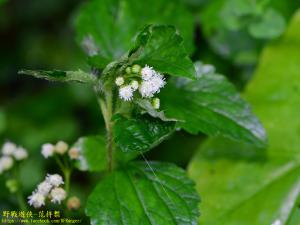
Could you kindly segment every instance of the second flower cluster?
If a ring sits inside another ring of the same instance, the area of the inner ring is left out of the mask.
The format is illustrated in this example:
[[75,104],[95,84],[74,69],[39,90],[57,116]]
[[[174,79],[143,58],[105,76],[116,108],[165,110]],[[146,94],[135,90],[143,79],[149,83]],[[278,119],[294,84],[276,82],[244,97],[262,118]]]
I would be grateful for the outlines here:
[[142,98],[150,98],[153,106],[157,110],[160,106],[160,102],[158,98],[153,98],[155,94],[160,92],[160,89],[164,87],[166,83],[165,79],[163,75],[156,71],[151,67],[147,65],[143,68],[139,65],[136,64],[131,67],[126,67],[126,74],[122,76],[116,77],[115,83],[119,88],[119,98],[125,101],[130,101],[133,99],[135,91],[139,91],[138,92]]

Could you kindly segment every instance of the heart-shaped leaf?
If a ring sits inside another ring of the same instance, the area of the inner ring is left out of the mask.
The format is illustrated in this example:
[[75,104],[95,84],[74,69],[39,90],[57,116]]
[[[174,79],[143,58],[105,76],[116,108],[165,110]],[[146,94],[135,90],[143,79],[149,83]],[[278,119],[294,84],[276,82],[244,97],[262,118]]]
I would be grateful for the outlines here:
[[187,178],[185,172],[181,169],[171,164],[153,162],[149,163],[139,162],[135,162],[128,165],[113,173],[100,182],[89,197],[86,208],[86,213],[91,219],[91,224],[97,225],[122,224],[138,225],[142,224],[149,225],[153,224],[160,225],[185,225],[187,224],[196,225],[199,214],[198,208],[199,198],[194,188],[193,182]]
[[153,25],[149,25],[144,28],[139,34],[136,39],[134,48],[130,51],[130,61],[141,65],[145,65],[147,64],[151,66],[156,70],[160,72],[165,73],[176,76],[188,77],[194,79],[196,74],[195,69],[192,62],[188,56],[183,44],[183,40],[176,30],[174,26]]
[[242,99],[235,88],[224,76],[216,74],[205,74],[199,75],[196,81],[185,79],[173,79],[168,81],[168,85],[162,91],[160,95],[161,101],[161,108],[165,111],[165,115],[169,118],[174,118],[179,121],[177,125],[194,134],[201,132],[215,136],[220,135],[247,142],[260,146],[265,145],[266,139],[265,132],[261,124],[251,111],[249,104]]

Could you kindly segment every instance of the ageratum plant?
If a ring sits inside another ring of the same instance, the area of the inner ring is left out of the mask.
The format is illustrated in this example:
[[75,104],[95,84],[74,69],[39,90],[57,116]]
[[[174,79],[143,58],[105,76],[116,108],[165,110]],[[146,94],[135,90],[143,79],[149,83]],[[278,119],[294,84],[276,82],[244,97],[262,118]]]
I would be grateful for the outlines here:
[[[185,224],[197,224],[200,213],[199,208],[200,199],[192,181],[187,177],[184,170],[170,163],[141,161],[134,160],[140,155],[145,159],[144,154],[162,142],[175,132],[182,129],[192,134],[204,133],[213,136],[224,136],[261,147],[265,145],[266,139],[264,130],[258,120],[252,113],[249,106],[240,96],[232,84],[224,77],[211,71],[205,72],[199,63],[193,63],[189,57],[193,47],[191,43],[184,43],[180,33],[181,22],[167,13],[162,13],[158,24],[144,24],[153,21],[154,11],[150,9],[142,15],[139,7],[130,1],[118,1],[120,2],[95,0],[87,3],[80,10],[76,20],[77,40],[87,54],[87,60],[90,66],[90,71],[61,71],[21,70],[19,74],[26,74],[51,81],[70,82],[78,82],[91,87],[95,92],[105,123],[106,137],[100,135],[81,137],[73,146],[80,150],[81,157],[76,166],[83,170],[105,172],[105,176],[89,196],[86,206],[86,213],[93,225],[118,224],[158,224],[162,225]],[[174,8],[174,3],[167,4],[153,1],[170,9]],[[175,26],[161,24],[170,21],[171,17]],[[132,17],[139,16],[146,19],[139,20]],[[184,29],[183,33],[186,38],[189,32]]]

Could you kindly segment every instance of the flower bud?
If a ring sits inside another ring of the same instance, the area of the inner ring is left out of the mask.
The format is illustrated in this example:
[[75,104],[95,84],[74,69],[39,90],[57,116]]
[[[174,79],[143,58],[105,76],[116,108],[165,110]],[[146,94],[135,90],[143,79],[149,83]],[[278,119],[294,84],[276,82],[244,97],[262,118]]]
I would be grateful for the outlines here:
[[81,203],[79,198],[75,196],[74,196],[70,198],[69,198],[67,202],[67,208],[70,210],[76,210],[80,208]]
[[7,180],[5,184],[6,184],[6,186],[10,192],[10,193],[14,193],[17,192],[18,188],[19,188],[18,181],[15,179],[10,179],[8,180]]
[[132,72],[136,74],[140,73],[141,69],[141,66],[136,64],[134,66],[133,64],[132,71]]
[[160,107],[160,99],[158,98],[154,98],[152,101],[152,105],[154,109],[159,109]]
[[115,84],[118,86],[120,86],[124,84],[124,78],[122,77],[117,77],[115,81]]
[[74,148],[71,148],[68,152],[68,156],[69,154],[70,159],[78,159],[80,155],[80,152],[78,148],[72,147]]
[[127,74],[129,74],[133,71],[131,71],[131,67],[127,67],[126,70],[125,70]]
[[66,153],[68,149],[68,144],[63,141],[59,141],[55,146],[55,152],[62,155]]
[[138,81],[134,80],[130,82],[130,84],[131,88],[135,91],[136,90],[139,88],[139,84]]

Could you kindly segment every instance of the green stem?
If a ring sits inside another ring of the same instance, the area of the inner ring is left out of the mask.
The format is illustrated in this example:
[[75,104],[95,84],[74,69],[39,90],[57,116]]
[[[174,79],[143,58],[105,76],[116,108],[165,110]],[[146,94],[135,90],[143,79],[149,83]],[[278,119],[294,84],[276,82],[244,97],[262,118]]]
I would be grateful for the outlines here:
[[54,157],[56,161],[56,162],[60,168],[62,172],[64,172],[66,168],[65,167],[64,165],[57,155],[54,156],[56,157]]
[[113,123],[111,119],[112,119],[113,105],[113,99],[112,92],[110,91],[106,93],[106,105],[107,105],[106,109],[107,109],[106,115],[107,119],[106,117],[107,141],[107,149],[108,167],[108,171],[111,172],[113,168],[113,132],[112,134]]
[[107,88],[109,89],[105,92],[105,102],[102,97],[98,95],[97,91],[96,91],[98,99],[99,104],[104,118],[107,135],[107,156],[108,166],[108,170],[110,173],[113,169],[113,131],[112,133],[113,125],[112,119],[113,111],[113,94],[111,88]]
[[65,189],[68,194],[70,190],[71,171],[70,169],[66,169],[64,170],[65,184]]
[[22,211],[27,211],[27,208],[24,198],[21,186],[17,188],[19,189],[18,190],[16,194],[17,194],[17,198],[19,206]]
[[60,168],[63,173],[65,182],[65,189],[68,194],[70,190],[70,182],[72,170],[72,168],[71,168],[66,160],[64,160],[64,164],[58,156],[55,156],[55,159]]
[[17,165],[14,170],[14,176],[17,181],[18,185],[18,186],[16,194],[17,199],[19,206],[22,211],[26,211],[27,209],[26,203],[25,202],[23,193],[22,189],[22,185],[20,180],[19,169],[19,165]]

